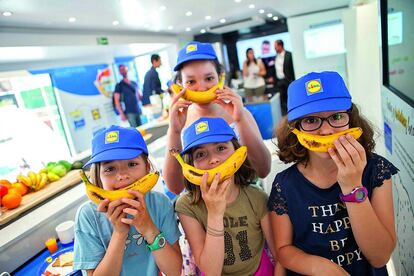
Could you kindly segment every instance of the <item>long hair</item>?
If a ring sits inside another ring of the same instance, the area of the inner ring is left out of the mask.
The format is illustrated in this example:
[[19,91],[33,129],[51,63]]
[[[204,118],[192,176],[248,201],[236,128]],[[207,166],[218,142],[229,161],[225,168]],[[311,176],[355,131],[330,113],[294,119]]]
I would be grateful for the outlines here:
[[[307,149],[300,144],[296,136],[291,131],[298,126],[299,119],[289,122],[286,115],[278,125],[275,131],[277,142],[273,140],[273,143],[279,148],[276,152],[282,162],[287,163],[295,162],[299,163],[303,163],[306,165],[309,160],[309,153]],[[362,136],[358,140],[360,144],[364,147],[367,157],[371,157],[375,147],[374,134],[374,130],[372,125],[365,117],[361,115],[356,105],[352,104],[350,115],[349,128],[360,127],[363,132]]]
[[[216,71],[219,77],[224,71],[224,68],[219,62],[216,58],[215,60],[205,60],[205,61],[213,63],[213,64],[215,67]],[[177,71],[176,76],[176,82],[182,83],[182,71],[181,73],[182,67],[188,62],[186,62],[182,64],[181,65]],[[190,62],[192,61],[187,61]]]
[[[100,162],[98,163],[93,163],[90,168],[89,175],[90,182],[95,185],[101,188],[103,188],[103,185],[100,176]],[[148,155],[144,154],[141,154],[142,158],[143,158],[146,165],[147,171],[147,173],[154,170],[154,167],[152,163],[149,159]]]
[[253,49],[252,48],[248,48],[246,51],[247,66],[249,66],[251,61],[250,60],[248,56],[248,52],[251,50],[253,53],[254,58],[253,59],[254,63],[257,64],[257,61],[254,55]]
[[[253,168],[248,158],[247,158],[239,169],[234,176],[234,181],[236,185],[241,186],[247,186],[254,182],[256,178],[256,172]],[[200,186],[193,184],[186,179],[184,179],[184,184],[191,197],[191,201],[190,204],[198,204],[202,200]],[[186,163],[192,165],[195,163],[192,157],[192,153],[197,148],[193,148],[188,152],[184,154],[183,158]],[[237,139],[233,138],[231,141],[236,151],[241,146]]]

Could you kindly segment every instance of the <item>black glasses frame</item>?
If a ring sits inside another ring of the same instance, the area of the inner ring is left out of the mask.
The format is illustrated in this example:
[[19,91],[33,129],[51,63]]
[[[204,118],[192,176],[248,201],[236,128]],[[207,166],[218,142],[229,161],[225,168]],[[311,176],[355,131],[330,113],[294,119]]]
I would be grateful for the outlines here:
[[[307,116],[299,119],[296,125],[296,127],[302,129],[300,130],[309,131],[314,131],[318,129],[322,126],[324,121],[327,121],[330,126],[334,128],[341,128],[349,124],[350,123],[351,115],[351,110],[346,110],[348,111],[341,112],[337,112],[327,117],[311,116]],[[346,114],[344,113],[348,114],[348,120],[346,124],[339,126],[334,126],[330,123],[329,118],[338,114]],[[302,121],[307,118],[309,118],[310,117],[316,118],[320,119],[320,123],[318,127],[311,129],[304,129],[302,126]]]

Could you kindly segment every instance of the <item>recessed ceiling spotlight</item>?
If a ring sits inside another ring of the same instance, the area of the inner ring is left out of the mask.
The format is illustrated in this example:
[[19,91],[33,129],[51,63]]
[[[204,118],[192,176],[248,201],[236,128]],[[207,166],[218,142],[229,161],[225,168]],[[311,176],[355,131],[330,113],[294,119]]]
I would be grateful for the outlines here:
[[243,0],[234,0],[234,2],[239,3]]
[[71,17],[67,20],[71,23],[72,23],[76,21],[76,18],[75,17]]
[[226,21],[227,20],[223,18],[218,21],[221,23],[225,23]]
[[192,12],[190,11],[188,11],[184,14],[187,16],[191,16],[192,14]]
[[158,8],[162,11],[164,11],[168,8],[167,7],[163,5]]
[[201,29],[200,32],[201,33],[206,33],[206,30],[205,29]]
[[119,25],[119,21],[116,21],[116,20],[112,22],[112,25],[116,26]]
[[4,11],[2,14],[2,15],[7,17],[12,15],[12,12],[8,11]]
[[250,9],[254,9],[255,7],[255,5],[254,4],[250,4],[249,7]]
[[190,32],[191,30],[190,26],[189,28],[188,26],[185,30],[186,32]]
[[173,28],[173,26],[171,25],[167,27],[168,30],[172,30]]
[[206,20],[211,20],[213,18],[209,15],[208,15],[206,16],[205,17]]
[[273,19],[275,21],[277,21],[279,19],[278,16],[274,16]]
[[259,12],[261,14],[263,14],[265,11],[262,9],[260,9]]
[[268,13],[267,16],[269,18],[270,18],[274,15],[272,13]]

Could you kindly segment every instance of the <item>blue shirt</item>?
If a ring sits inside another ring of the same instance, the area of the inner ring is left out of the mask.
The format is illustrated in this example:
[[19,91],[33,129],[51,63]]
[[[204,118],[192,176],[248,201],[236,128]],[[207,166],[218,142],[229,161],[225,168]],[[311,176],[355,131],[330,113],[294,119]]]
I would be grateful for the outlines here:
[[132,81],[131,80],[129,84],[123,80],[116,85],[114,93],[119,93],[123,103],[124,103],[125,107],[124,113],[140,113],[139,106],[138,107],[137,91],[138,87],[136,82]]
[[[350,222],[345,203],[341,202],[339,196],[341,190],[338,182],[326,189],[322,189],[316,186],[304,177],[295,164],[287,169],[276,175],[268,203],[269,210],[274,211],[278,215],[288,214],[293,227],[293,239],[292,244],[308,254],[324,257],[343,267],[350,275],[387,275],[386,266],[376,269],[370,265],[358,246],[353,235]],[[386,159],[378,155],[374,154],[367,160],[367,164],[363,171],[362,182],[367,189],[370,200],[374,189],[382,185],[384,180],[390,179],[392,175],[397,173],[398,169]],[[287,275],[299,275],[291,271],[288,271]]]
[[158,74],[158,73],[154,67],[151,67],[151,68],[145,75],[143,87],[143,94],[142,103],[143,105],[150,104],[150,99],[149,97],[154,94],[160,94],[162,93],[161,84]]
[[[78,209],[76,217],[75,230],[74,257],[74,269],[79,270],[95,269],[103,258],[109,245],[113,230],[113,226],[107,218],[105,213],[97,212],[96,205],[91,202],[87,202]],[[121,275],[145,275],[152,276],[157,275],[159,271],[154,258],[151,252],[147,247],[142,235],[136,231],[135,227],[131,226],[128,236],[126,240]],[[171,203],[167,197],[160,193],[156,192],[148,192],[145,196],[146,205],[149,213],[154,223],[157,227],[163,233],[169,244],[173,244],[180,238],[180,234],[177,224],[177,218]],[[86,275],[86,271],[82,272]]]

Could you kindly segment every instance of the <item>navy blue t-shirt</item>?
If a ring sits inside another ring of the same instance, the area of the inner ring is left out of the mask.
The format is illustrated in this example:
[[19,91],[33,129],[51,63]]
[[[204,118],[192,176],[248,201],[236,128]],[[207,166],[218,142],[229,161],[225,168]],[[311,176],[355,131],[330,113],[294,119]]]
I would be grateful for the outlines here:
[[140,113],[137,96],[137,83],[133,81],[130,81],[130,85],[123,80],[116,85],[114,93],[120,93],[122,98],[125,105],[125,109],[124,112],[127,113]]
[[158,73],[154,67],[150,67],[152,68],[145,74],[143,88],[143,94],[142,103],[143,105],[150,104],[150,96],[154,94],[160,94],[162,93],[161,84],[158,74]]
[[[373,268],[368,262],[359,248],[352,233],[349,216],[347,212],[345,203],[341,202],[339,196],[341,190],[338,182],[326,189],[322,189],[316,186],[304,177],[295,164],[287,169],[276,175],[268,203],[268,209],[279,215],[288,214],[293,227],[293,245],[309,254],[324,257],[343,267],[350,275],[388,275],[385,266],[378,269]],[[374,154],[368,161],[363,173],[362,182],[368,191],[368,196],[371,200],[373,189],[382,185],[384,180],[389,179],[399,170],[384,157]],[[300,275],[291,271],[287,271],[287,275]]]

